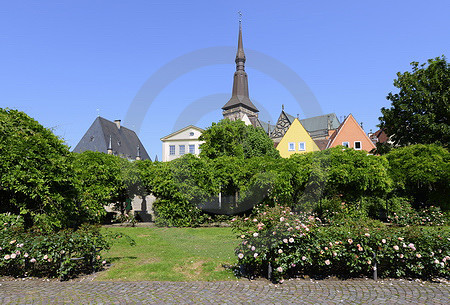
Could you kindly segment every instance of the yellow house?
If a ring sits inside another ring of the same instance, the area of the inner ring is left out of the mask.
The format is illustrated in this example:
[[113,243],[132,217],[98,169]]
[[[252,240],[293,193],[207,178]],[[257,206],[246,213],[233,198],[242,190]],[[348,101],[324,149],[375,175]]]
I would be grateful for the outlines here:
[[277,149],[280,153],[281,157],[287,158],[293,154],[298,153],[303,153],[315,151],[319,151],[320,150],[316,143],[314,142],[309,134],[297,118],[296,118],[290,126],[278,144]]

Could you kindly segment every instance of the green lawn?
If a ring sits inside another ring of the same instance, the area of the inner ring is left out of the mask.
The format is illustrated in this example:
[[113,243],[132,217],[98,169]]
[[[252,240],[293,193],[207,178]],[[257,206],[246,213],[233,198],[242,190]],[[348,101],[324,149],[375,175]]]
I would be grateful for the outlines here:
[[108,228],[107,230],[126,234],[136,241],[136,246],[130,246],[125,239],[121,239],[103,256],[113,264],[107,271],[99,273],[97,280],[114,280],[137,281],[146,280],[169,281],[223,280],[234,279],[233,272],[223,269],[222,264],[231,264],[237,262],[233,251],[238,242],[230,228],[163,228],[121,227],[119,228]]

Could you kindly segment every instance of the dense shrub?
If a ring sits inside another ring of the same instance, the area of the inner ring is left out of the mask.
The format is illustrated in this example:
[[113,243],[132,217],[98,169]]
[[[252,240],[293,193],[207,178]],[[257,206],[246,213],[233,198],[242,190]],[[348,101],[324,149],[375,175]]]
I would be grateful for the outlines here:
[[377,221],[351,222],[341,226],[323,226],[318,218],[311,216],[297,215],[288,208],[277,207],[260,207],[257,214],[250,218],[239,218],[234,221],[234,228],[243,241],[236,250],[241,268],[248,275],[266,275],[269,265],[273,268],[273,278],[277,280],[299,275],[322,276],[334,275],[342,277],[371,276],[374,266],[374,253],[378,266],[378,274],[382,277],[408,277],[428,279],[436,277],[450,277],[449,267],[450,255],[450,232],[448,227],[435,228],[427,227],[388,227]]
[[90,273],[99,270],[105,262],[102,258],[101,251],[109,249],[110,245],[110,240],[107,236],[100,233],[99,228],[88,226],[83,226],[76,230],[63,230],[58,232],[48,233],[37,231],[25,231],[19,226],[3,223],[0,233],[0,275],[4,275],[21,277],[34,276],[57,277],[63,280],[67,279],[82,273]]
[[394,149],[386,155],[389,162],[391,176],[394,181],[395,193],[401,196],[408,196],[412,198],[412,202],[417,206],[425,204],[430,205],[440,206],[443,211],[450,210],[450,152],[442,147],[435,145],[428,145],[418,144]]

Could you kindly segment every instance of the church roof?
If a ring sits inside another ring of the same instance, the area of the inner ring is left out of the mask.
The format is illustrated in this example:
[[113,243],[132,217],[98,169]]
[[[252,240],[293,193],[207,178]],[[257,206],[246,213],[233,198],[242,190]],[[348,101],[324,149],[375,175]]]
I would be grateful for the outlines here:
[[97,117],[80,141],[76,146],[73,151],[79,153],[89,150],[90,151],[95,151],[107,153],[110,144],[114,154],[128,159],[135,159],[138,154],[142,160],[151,159],[138,137],[134,131],[120,125],[120,121],[113,122],[101,117]]
[[313,117],[304,119],[301,120],[302,125],[310,132],[318,130],[329,129],[335,129],[339,127],[340,123],[335,113],[329,113],[331,114],[327,114]]

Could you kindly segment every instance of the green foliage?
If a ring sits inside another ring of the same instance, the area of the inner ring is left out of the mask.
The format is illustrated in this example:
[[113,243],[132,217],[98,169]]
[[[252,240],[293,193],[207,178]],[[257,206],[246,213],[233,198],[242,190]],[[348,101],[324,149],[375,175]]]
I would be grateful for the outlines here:
[[447,147],[450,142],[450,65],[444,56],[428,60],[428,66],[415,62],[411,62],[412,72],[397,73],[397,78],[394,82],[394,86],[399,88],[399,93],[394,94],[390,93],[386,98],[392,102],[391,108],[381,108],[382,115],[379,119],[381,128],[385,129],[390,136],[394,144],[402,146],[419,143],[427,144],[434,143],[439,143],[444,146]]
[[173,226],[195,226],[203,222],[202,211],[197,207],[204,202],[210,200],[210,194],[219,188],[217,183],[213,183],[212,172],[208,166],[207,161],[190,154],[169,162],[159,163],[144,162],[139,165],[139,169],[143,186],[147,192],[152,194],[159,199],[154,205],[154,210],[157,217],[157,224]]
[[390,173],[395,184],[396,192],[401,196],[409,196],[413,198],[413,202],[417,205],[423,204],[432,205],[438,205],[445,211],[450,209],[450,189],[449,185],[450,177],[450,155],[449,151],[436,145],[425,145],[419,144],[395,149],[386,155],[390,166]]
[[62,281],[83,273],[90,273],[99,270],[106,262],[102,260],[100,251],[109,249],[112,236],[102,235],[97,227],[83,226],[76,231],[70,230],[66,230],[48,233],[40,231],[26,231],[18,229],[13,230],[6,227],[0,231],[0,275],[4,275],[22,277],[30,276],[47,277],[59,277]]
[[432,228],[410,227],[406,228],[388,227],[377,221],[353,221],[340,226],[323,226],[317,217],[294,214],[289,208],[276,206],[272,208],[261,207],[253,217],[235,219],[233,227],[242,241],[236,251],[239,261],[240,270],[245,270],[244,275],[267,275],[269,263],[273,270],[273,279],[281,281],[285,278],[301,275],[308,275],[316,277],[332,275],[347,277],[370,276],[373,272],[375,252],[379,277],[408,277],[430,279],[437,277],[446,277],[450,275],[448,265],[450,261],[450,231],[448,227]]
[[82,153],[74,153],[73,167],[75,174],[76,187],[78,191],[78,199],[80,203],[80,213],[79,217],[85,221],[95,222],[99,222],[106,213],[104,206],[111,203],[115,203],[118,209],[123,213],[124,209],[123,203],[129,198],[133,198],[135,194],[141,194],[142,192],[139,187],[139,174],[137,169],[135,163],[119,157],[98,152],[86,151]]
[[206,142],[201,145],[201,151],[200,156],[212,159],[223,156],[229,156],[241,158],[248,158],[262,156],[279,157],[279,153],[275,148],[272,141],[267,135],[262,128],[258,128],[251,126],[247,126],[242,120],[231,121],[227,119],[223,119],[218,123],[214,123],[201,135],[199,139]]
[[72,155],[62,141],[50,131],[24,113],[19,111],[0,108],[0,213],[7,212],[24,215],[25,224],[28,228],[33,225],[34,221],[42,215],[47,215],[48,227],[57,228],[77,225],[77,206],[75,200],[76,191],[73,185],[73,173],[70,166]]

